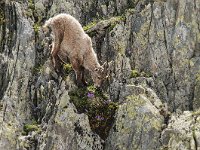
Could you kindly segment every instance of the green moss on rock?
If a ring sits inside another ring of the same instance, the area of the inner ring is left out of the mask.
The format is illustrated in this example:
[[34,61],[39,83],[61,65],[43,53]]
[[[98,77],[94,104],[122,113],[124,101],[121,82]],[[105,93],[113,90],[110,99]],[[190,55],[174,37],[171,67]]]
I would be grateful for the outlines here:
[[34,10],[35,8],[34,1],[32,0],[28,0],[28,5],[29,9]]
[[130,74],[130,78],[143,77],[148,77],[146,78],[151,77],[152,77],[152,74],[149,72],[143,72],[145,71],[139,72],[138,70],[134,69],[132,70],[131,70]]
[[63,65],[64,72],[68,75],[73,69],[72,70],[72,65],[68,63],[67,63]]
[[24,125],[22,134],[24,135],[28,135],[28,133],[34,131],[38,131],[38,132],[42,129],[39,127],[40,126],[34,123],[32,124],[26,124]]
[[97,20],[95,20],[91,22],[90,23],[83,27],[84,31],[86,31],[90,29],[96,25],[97,24]]
[[130,78],[135,78],[140,76],[138,71],[134,69],[135,70],[131,70]]
[[200,71],[198,71],[198,73],[196,75],[196,81],[199,82],[200,80]]
[[105,24],[105,26],[110,28],[108,29],[111,30],[115,27],[115,25],[121,21],[124,21],[125,20],[125,16],[121,15],[123,16],[119,16],[113,17],[107,20],[95,20],[91,22],[85,26],[83,27],[84,31],[88,31],[89,30],[97,25],[102,25],[103,28]]
[[33,28],[36,34],[37,32],[38,34],[40,27],[39,23],[35,23],[33,27]]

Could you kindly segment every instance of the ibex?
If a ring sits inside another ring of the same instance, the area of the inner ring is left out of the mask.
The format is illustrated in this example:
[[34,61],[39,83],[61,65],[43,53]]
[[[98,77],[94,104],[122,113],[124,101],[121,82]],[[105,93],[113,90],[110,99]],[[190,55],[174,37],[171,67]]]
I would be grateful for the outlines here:
[[50,28],[52,30],[54,38],[53,39],[51,54],[52,56],[52,61],[55,68],[56,68],[58,59],[59,58],[58,53],[60,51],[68,56],[69,59],[73,69],[75,71],[77,84],[79,86],[87,85],[84,78],[84,69],[86,69],[90,71],[94,84],[94,86],[99,87],[101,86],[103,79],[106,77],[105,72],[105,63],[101,66],[98,61],[97,58],[96,54],[93,49],[92,44],[91,38],[85,33],[81,25],[75,18],[68,14],[59,14],[55,16],[46,21],[43,27],[43,29],[46,33]]

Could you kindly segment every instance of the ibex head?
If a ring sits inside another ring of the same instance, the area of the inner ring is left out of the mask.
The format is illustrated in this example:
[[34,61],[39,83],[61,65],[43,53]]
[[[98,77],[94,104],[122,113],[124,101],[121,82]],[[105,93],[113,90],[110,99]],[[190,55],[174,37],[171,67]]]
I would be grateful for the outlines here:
[[95,87],[100,87],[101,86],[103,81],[107,78],[107,71],[106,64],[105,62],[102,66],[95,68],[93,72],[92,73],[92,77],[94,84]]

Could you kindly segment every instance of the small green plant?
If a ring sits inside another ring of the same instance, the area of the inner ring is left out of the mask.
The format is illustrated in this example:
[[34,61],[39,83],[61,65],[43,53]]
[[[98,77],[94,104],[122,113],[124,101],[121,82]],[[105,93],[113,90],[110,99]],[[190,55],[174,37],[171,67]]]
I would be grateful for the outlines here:
[[200,80],[200,71],[198,71],[198,73],[196,75],[196,81],[199,82]]
[[41,26],[37,23],[35,23],[33,27],[33,28],[36,34],[37,32],[38,34],[40,27]]
[[42,73],[44,72],[44,67],[42,65],[39,65],[35,66],[32,70],[33,74]]
[[69,74],[73,69],[72,70],[72,65],[67,63],[63,65],[63,68],[66,74]]
[[131,69],[130,78],[143,77],[148,77],[146,78],[152,77],[152,75],[149,71],[149,73],[143,71],[141,72],[137,71],[139,70],[133,69],[132,71]]
[[119,21],[124,21],[125,20],[125,16],[121,15],[123,16],[119,16],[110,18],[111,24],[110,23],[109,31],[112,31],[115,26],[119,23],[121,22]]
[[34,10],[35,8],[33,0],[28,0],[28,5],[29,9]]
[[87,89],[89,92],[95,93],[96,92],[96,88],[95,87],[91,85],[92,86],[88,86]]
[[86,31],[90,29],[96,25],[97,23],[97,21],[95,20],[91,22],[90,23],[83,27],[84,31]]
[[140,76],[139,72],[136,70],[131,70],[130,78],[135,78]]
[[41,128],[39,127],[40,126],[35,123],[31,123],[33,124],[26,124],[24,125],[22,134],[24,135],[28,135],[29,132],[33,131],[37,131],[37,132],[41,131]]
[[105,140],[108,135],[108,133],[113,124],[115,111],[117,109],[118,105],[118,104],[109,100],[106,94],[99,90],[95,89],[95,87],[94,86],[90,86],[87,88],[81,88],[77,89],[74,91],[69,92],[70,97],[70,101],[76,106],[78,112],[81,113],[85,113],[88,115],[90,124],[92,130],[97,133],[101,137]]
[[125,21],[126,17],[125,19],[125,15],[120,15],[122,16],[113,17],[113,18],[114,21],[112,22],[119,23],[119,21]]

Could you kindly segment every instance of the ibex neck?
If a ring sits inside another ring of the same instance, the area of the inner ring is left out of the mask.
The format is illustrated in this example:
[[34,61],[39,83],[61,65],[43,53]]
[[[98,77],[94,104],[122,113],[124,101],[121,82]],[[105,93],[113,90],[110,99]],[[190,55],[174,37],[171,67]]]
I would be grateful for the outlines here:
[[88,55],[86,55],[84,65],[84,67],[90,71],[94,71],[96,69],[94,68],[99,68],[100,66],[100,65],[97,59],[96,54],[92,52],[93,53],[91,53]]

